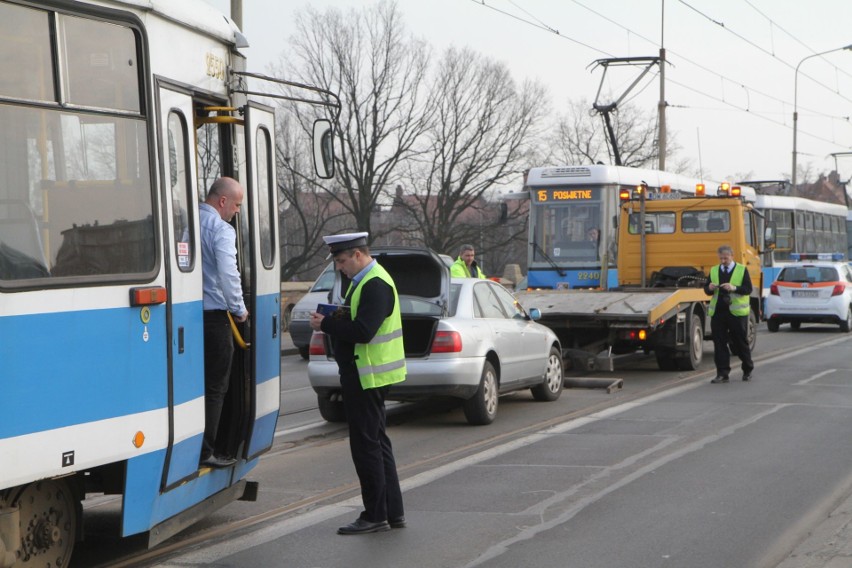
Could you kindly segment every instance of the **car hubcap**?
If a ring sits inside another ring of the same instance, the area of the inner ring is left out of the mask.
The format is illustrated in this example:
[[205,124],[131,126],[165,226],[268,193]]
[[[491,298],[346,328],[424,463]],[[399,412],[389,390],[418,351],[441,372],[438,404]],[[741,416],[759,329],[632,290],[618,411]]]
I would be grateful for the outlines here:
[[546,376],[546,382],[548,389],[552,392],[558,392],[562,378],[561,367],[561,362],[557,356],[552,354],[549,358]]
[[491,371],[485,377],[483,383],[483,399],[485,404],[486,410],[489,415],[493,415],[496,411],[497,401],[497,392],[495,376]]

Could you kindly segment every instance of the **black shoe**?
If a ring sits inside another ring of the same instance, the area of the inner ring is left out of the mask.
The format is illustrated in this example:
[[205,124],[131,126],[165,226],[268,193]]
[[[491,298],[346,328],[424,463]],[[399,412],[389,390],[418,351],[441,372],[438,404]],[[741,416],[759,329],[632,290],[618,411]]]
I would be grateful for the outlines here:
[[404,516],[402,516],[397,518],[391,519],[390,518],[388,522],[390,527],[394,529],[403,528],[407,526],[406,520]]
[[744,372],[742,378],[743,381],[750,381],[752,377],[752,373],[750,372]]
[[359,518],[348,525],[338,528],[338,534],[345,535],[353,535],[370,533],[387,531],[391,528],[387,521],[372,522]]
[[714,378],[710,382],[714,384],[724,383],[728,383],[729,381],[729,376],[718,375]]
[[218,469],[230,467],[236,463],[236,459],[217,456],[211,456],[201,460],[200,465],[206,467],[214,468]]

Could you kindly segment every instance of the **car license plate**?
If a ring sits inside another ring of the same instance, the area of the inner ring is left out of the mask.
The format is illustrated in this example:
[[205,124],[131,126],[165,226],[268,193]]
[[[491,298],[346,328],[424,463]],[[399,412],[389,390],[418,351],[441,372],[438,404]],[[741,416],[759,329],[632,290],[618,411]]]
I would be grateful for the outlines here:
[[795,297],[813,298],[818,296],[818,291],[814,290],[792,290],[792,296]]

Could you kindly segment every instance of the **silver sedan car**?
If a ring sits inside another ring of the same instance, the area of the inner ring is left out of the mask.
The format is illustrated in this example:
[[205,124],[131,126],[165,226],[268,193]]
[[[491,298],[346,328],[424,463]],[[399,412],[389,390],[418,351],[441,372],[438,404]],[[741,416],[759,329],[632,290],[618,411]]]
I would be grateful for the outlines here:
[[[407,380],[390,388],[388,399],[406,401],[438,396],[461,399],[467,421],[472,424],[490,424],[497,414],[498,395],[529,388],[537,401],[553,401],[559,397],[563,388],[563,366],[559,341],[550,329],[535,322],[539,310],[531,309],[529,314],[504,287],[490,280],[450,277],[448,268],[438,255],[428,249],[390,247],[372,250],[372,255],[393,277],[399,294],[407,368]],[[311,341],[308,374],[312,386],[317,394],[321,414],[328,421],[345,421],[337,366],[327,336],[315,332]],[[337,303],[342,303],[340,291],[348,288],[348,280],[338,272],[332,294]]]

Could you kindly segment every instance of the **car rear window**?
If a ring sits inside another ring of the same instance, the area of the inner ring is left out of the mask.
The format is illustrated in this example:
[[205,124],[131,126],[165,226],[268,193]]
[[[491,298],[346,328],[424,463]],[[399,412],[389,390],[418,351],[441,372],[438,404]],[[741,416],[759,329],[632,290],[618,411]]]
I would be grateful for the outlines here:
[[829,282],[835,282],[840,280],[838,273],[836,268],[832,267],[803,266],[799,267],[788,267],[782,270],[779,276],[778,280],[784,282],[808,282],[812,283]]

